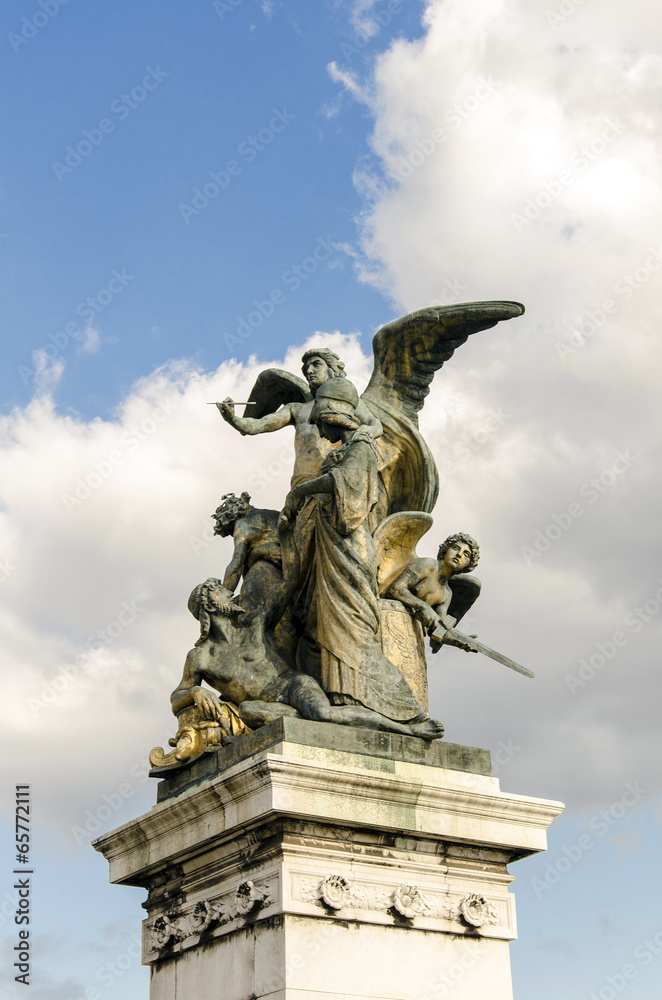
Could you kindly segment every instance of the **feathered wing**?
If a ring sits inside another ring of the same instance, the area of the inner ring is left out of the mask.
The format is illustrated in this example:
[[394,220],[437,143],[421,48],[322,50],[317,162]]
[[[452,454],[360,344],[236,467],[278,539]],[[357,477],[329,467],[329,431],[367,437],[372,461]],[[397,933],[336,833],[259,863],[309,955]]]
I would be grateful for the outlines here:
[[381,328],[373,338],[374,370],[363,398],[370,411],[382,422],[384,432],[378,443],[380,454],[380,475],[383,488],[377,515],[382,518],[396,511],[417,510],[432,511],[438,497],[439,481],[433,456],[418,430],[418,412],[422,408],[434,375],[471,334],[493,327],[500,321],[523,315],[525,306],[512,301],[488,301],[427,308],[407,315]]
[[290,402],[307,402],[312,398],[306,381],[299,377],[284,370],[276,369],[268,369],[260,373],[250,394],[248,402],[243,415],[245,417],[259,418],[276,411],[283,405]]
[[379,593],[382,595],[416,557],[416,546],[421,537],[429,530],[433,522],[430,514],[419,511],[406,511],[392,514],[380,523],[376,529],[373,536],[378,561],[377,580]]
[[481,591],[481,582],[475,576],[464,574],[457,574],[451,577],[449,583],[452,593],[452,597],[448,610],[448,614],[456,619],[458,624],[476,601]]

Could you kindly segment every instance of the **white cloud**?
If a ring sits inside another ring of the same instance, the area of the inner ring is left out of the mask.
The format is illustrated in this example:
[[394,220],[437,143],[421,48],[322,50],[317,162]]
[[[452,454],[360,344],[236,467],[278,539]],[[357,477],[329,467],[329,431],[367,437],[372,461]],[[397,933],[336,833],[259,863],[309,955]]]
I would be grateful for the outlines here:
[[[484,591],[476,614],[482,638],[537,670],[539,677],[533,684],[450,650],[445,666],[433,661],[431,686],[443,703],[449,739],[495,745],[496,738],[518,734],[524,750],[508,765],[508,786],[533,793],[596,802],[620,781],[643,776],[658,788],[647,761],[658,743],[657,724],[643,693],[657,684],[656,647],[662,616],[656,613],[635,632],[633,609],[652,602],[662,576],[658,519],[660,484],[653,465],[661,447],[657,400],[662,371],[659,344],[662,207],[660,196],[659,29],[647,3],[580,5],[560,22],[521,0],[448,0],[426,4],[423,39],[394,41],[365,78],[330,67],[330,75],[373,115],[369,152],[356,165],[355,184],[363,201],[358,244],[350,253],[360,277],[385,293],[401,313],[434,303],[510,297],[526,303],[526,317],[471,338],[437,379],[420,421],[446,474],[435,516],[440,535],[462,527],[476,534],[483,548]],[[577,675],[583,658],[598,663],[615,630],[624,632],[626,642],[572,693],[565,675]],[[484,434],[489,411],[508,414],[494,434]],[[467,675],[482,686],[477,697],[466,683]],[[557,537],[542,554],[532,547],[547,545],[545,533]],[[573,502],[582,508],[576,519],[566,513]]]
[[[148,750],[174,733],[168,696],[178,681],[185,656],[197,636],[197,626],[185,607],[192,587],[211,575],[221,575],[231,555],[231,541],[209,537],[210,516],[224,492],[248,490],[257,505],[279,508],[288,489],[293,457],[291,430],[247,440],[230,429],[208,401],[232,396],[244,400],[263,365],[252,359],[244,366],[233,360],[205,375],[183,360],[160,369],[137,382],[112,419],[86,420],[59,412],[48,394],[0,419],[0,578],[4,600],[0,620],[6,697],[13,707],[6,738],[21,741],[24,768],[38,778],[42,814],[61,831],[62,847],[74,849],[80,841],[70,828],[83,829],[87,810],[92,812],[126,780],[136,792],[121,808],[136,808],[137,798],[154,795],[145,782]],[[370,368],[355,339],[320,333],[272,364],[300,373],[301,351],[317,342],[339,349],[360,388],[366,384]],[[36,731],[46,734],[51,753],[31,738]],[[110,828],[129,816],[121,812],[104,823]],[[67,795],[62,795],[62,773],[67,773]]]
[[81,342],[77,349],[77,354],[95,354],[99,349],[104,341],[99,330],[91,325],[88,325],[83,332],[83,337]]

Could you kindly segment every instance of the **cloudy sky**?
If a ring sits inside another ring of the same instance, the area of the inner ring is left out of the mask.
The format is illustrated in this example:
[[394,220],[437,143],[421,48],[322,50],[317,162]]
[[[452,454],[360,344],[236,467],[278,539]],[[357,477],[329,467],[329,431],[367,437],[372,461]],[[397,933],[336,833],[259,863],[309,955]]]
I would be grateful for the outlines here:
[[0,625],[3,647],[5,872],[2,881],[3,999],[22,995],[7,970],[15,939],[12,893],[14,784],[32,783],[35,875],[33,1000],[145,1000],[148,976],[135,957],[143,891],[108,886],[106,864],[88,840],[150,808],[156,792],[145,757],[175,731],[168,700],[198,630],[185,605],[192,586],[225,569],[230,542],[210,537],[210,515],[223,492],[249,490],[257,506],[281,507],[293,459],[291,431],[249,440],[231,432],[207,400],[246,397],[259,370],[274,365],[298,372],[301,350],[316,343],[334,347],[361,389],[371,373],[371,336],[383,322],[426,305],[495,298],[522,300],[526,315],[473,337],[437,375],[420,420],[442,474],[434,528],[418,550],[432,555],[440,538],[463,529],[480,540],[483,592],[469,630],[537,672],[531,682],[485,659],[447,649],[430,663],[431,707],[452,742],[491,748],[504,790],[565,801],[567,809],[550,829],[548,853],[513,865],[520,937],[511,949],[516,1000],[608,1000],[622,979],[632,1000],[656,999],[662,974],[659,893],[659,648],[662,614],[659,502],[660,275],[662,268],[660,109],[662,20],[651,0],[324,0],[248,0],[90,4],[10,0],[2,9],[0,206],[3,354],[0,406]]

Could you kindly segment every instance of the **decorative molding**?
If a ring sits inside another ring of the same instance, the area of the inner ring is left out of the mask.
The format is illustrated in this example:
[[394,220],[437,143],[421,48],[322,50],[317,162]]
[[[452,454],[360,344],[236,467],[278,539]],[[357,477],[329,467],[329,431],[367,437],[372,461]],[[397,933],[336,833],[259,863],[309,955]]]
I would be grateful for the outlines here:
[[408,919],[412,919],[419,915],[430,914],[433,910],[433,906],[428,897],[424,896],[416,886],[409,884],[404,884],[397,887],[392,894],[392,904],[396,911],[402,916]]
[[475,894],[469,894],[462,899],[459,904],[459,914],[462,920],[467,924],[474,927],[479,928],[487,924],[498,924],[499,914],[497,907],[489,902],[484,896]]
[[328,907],[335,910],[339,910],[351,906],[353,899],[353,889],[352,884],[346,877],[339,875],[329,875],[320,882],[318,888],[318,895]]
[[239,916],[245,917],[264,906],[269,897],[266,887],[258,887],[252,880],[248,880],[241,883],[236,890],[234,897],[234,905],[235,913]]
[[181,944],[186,948],[195,943],[192,939],[197,938],[214,925],[221,926],[236,920],[243,920],[273,901],[267,884],[248,880],[240,883],[234,891],[212,900],[200,899],[191,908],[184,912],[164,914],[158,915],[151,924],[147,924],[149,950],[160,952],[166,948]]
[[152,928],[152,935],[155,946],[159,951],[172,943],[176,943],[186,936],[185,929],[181,921],[181,914],[172,914],[169,916],[164,914],[157,917]]
[[214,923],[220,921],[222,917],[222,913],[207,900],[200,900],[194,906],[188,915],[190,935],[200,935],[205,931]]

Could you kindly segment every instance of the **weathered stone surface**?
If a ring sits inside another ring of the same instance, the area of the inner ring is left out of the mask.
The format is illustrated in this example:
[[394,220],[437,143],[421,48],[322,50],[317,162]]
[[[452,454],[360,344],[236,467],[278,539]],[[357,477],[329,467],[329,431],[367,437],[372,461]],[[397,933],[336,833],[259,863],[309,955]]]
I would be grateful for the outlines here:
[[[511,1000],[508,942],[517,934],[507,863],[546,848],[546,829],[562,804],[502,793],[497,779],[479,771],[487,752],[441,744],[430,747],[415,739],[283,719],[244,739],[273,739],[262,750],[175,790],[147,814],[96,840],[94,846],[108,858],[112,882],[145,886],[149,891],[143,933],[143,960],[152,967],[151,1000],[188,1000],[222,993],[224,1000],[294,1000],[336,997],[351,1000],[417,1000],[452,989],[455,1000]],[[474,759],[476,770],[443,767],[429,758],[424,762],[405,759],[416,748]],[[325,732],[332,747],[320,747],[318,729]]]
[[240,738],[219,750],[207,752],[186,768],[163,776],[158,770],[151,774],[155,777],[163,777],[158,787],[157,798],[159,802],[178,794],[184,789],[220,774],[239,762],[267,749],[272,753],[283,753],[286,744],[293,743],[356,754],[469,772],[491,776],[491,763],[489,750],[436,741],[429,743],[413,737],[284,717]]

